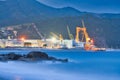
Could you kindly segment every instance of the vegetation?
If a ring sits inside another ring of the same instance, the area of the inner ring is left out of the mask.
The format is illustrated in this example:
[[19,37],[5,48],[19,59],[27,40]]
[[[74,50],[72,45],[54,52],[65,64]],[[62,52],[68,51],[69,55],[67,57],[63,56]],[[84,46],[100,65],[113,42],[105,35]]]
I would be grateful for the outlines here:
[[[76,26],[81,26],[82,28],[81,20],[83,19],[87,28],[87,30],[90,36],[95,39],[96,44],[99,46],[105,47],[109,47],[120,48],[120,39],[119,35],[120,27],[120,14],[100,14],[85,12],[81,12],[73,8],[69,7],[63,8],[58,8],[60,9],[50,7],[40,3],[34,0],[7,0],[5,1],[0,1],[0,26],[3,27],[7,26],[11,26],[28,23],[35,23],[40,32],[46,35],[49,37],[50,32],[61,33],[65,37],[63,38],[68,38],[67,28],[67,24],[70,27],[71,33],[75,35],[75,30]],[[19,31],[19,35],[27,34],[29,38],[40,38],[32,27],[29,27],[29,28],[24,25],[20,25],[22,26],[17,26],[17,30]],[[28,24],[27,26],[29,26]]]

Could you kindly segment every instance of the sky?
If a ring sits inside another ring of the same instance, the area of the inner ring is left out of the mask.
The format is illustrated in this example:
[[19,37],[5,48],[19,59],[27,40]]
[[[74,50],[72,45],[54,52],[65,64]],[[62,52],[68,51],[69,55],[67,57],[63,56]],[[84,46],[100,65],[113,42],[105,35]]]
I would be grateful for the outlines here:
[[37,1],[41,1],[40,2],[53,7],[58,8],[65,7],[69,7],[67,6],[75,8],[81,11],[91,12],[100,13],[120,13],[120,0],[39,0]]

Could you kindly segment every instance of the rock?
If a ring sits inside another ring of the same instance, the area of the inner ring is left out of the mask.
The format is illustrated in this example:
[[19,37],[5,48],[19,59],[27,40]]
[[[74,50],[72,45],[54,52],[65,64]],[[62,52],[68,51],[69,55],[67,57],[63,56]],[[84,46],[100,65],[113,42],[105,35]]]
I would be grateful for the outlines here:
[[47,60],[48,59],[48,55],[46,53],[37,51],[31,51],[33,52],[29,52],[26,57],[28,58],[35,59],[40,59]]
[[21,56],[22,58],[22,55],[16,54],[13,52],[6,54],[0,54],[0,61],[4,61],[13,60],[18,60]]
[[48,56],[46,53],[38,51],[33,51],[31,52],[30,52],[26,55],[14,54],[16,53],[12,52],[7,54],[0,54],[0,61],[7,61],[11,60],[24,61],[30,62],[33,61],[39,61],[44,60],[55,61],[53,62],[57,61],[64,62],[68,62],[68,59],[58,59],[54,57]]
[[[30,58],[21,57],[18,59],[20,61],[30,62],[31,60]],[[32,60],[33,61],[33,60]]]
[[50,57],[52,56],[48,57],[48,60],[58,60],[54,57]]
[[5,54],[0,54],[0,56],[5,56]]
[[7,53],[6,57],[11,60],[18,60],[21,56],[22,58],[22,55],[16,54],[12,52],[8,54]]
[[49,57],[48,60],[57,61],[64,62],[68,62],[68,59],[57,59],[54,57]]
[[59,59],[56,61],[67,62],[68,62],[68,59]]

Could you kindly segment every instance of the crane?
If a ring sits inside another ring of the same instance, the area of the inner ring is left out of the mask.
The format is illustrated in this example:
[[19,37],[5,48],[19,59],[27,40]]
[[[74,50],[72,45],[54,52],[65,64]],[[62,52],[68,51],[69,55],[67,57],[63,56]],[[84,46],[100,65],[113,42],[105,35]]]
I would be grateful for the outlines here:
[[82,21],[82,26],[84,27],[80,28],[82,27],[76,27],[76,42],[77,42],[81,41],[79,39],[79,33],[82,32],[83,34],[82,39],[82,41],[84,37],[85,39],[85,45],[84,46],[85,50],[97,50],[99,48],[95,48],[94,41],[90,38],[88,34],[83,20]]
[[87,42],[89,42],[90,38],[87,32],[85,26],[84,28],[76,27],[76,42],[77,42],[81,41],[79,39],[79,32],[81,32],[82,31],[84,36],[85,36],[86,43]]
[[[85,36],[83,31],[82,33],[82,38],[81,42],[83,42]],[[81,20],[82,24],[82,27],[85,28],[85,25],[83,20]]]
[[55,37],[55,38],[59,40],[63,40],[63,37],[60,33],[59,36],[52,32],[49,33]]
[[69,27],[67,25],[67,29],[68,33],[70,39],[73,40],[74,38],[70,31]]
[[94,42],[89,36],[85,27],[81,28],[80,27],[76,27],[76,42],[79,42],[79,32],[83,32],[84,36],[85,36],[85,40],[84,49],[87,50],[94,50],[95,51],[100,49],[101,48],[96,48],[94,44]]
[[83,35],[82,36],[82,43],[85,36],[86,43],[87,42],[91,41],[90,40],[90,38],[88,34],[83,20],[82,21],[82,28],[80,27],[76,27],[76,42],[77,42],[81,41],[79,39],[79,34],[81,31]]
[[82,25],[84,29],[85,26],[84,21],[82,19]]
[[33,27],[36,31],[39,36],[44,40],[45,40],[45,37],[40,33],[38,29],[34,23],[32,23]]
[[79,32],[83,32],[83,36],[85,37],[85,41],[84,48],[86,50],[98,51],[102,51],[100,50],[105,51],[107,49],[103,48],[97,48],[94,44],[94,43],[93,39],[90,38],[87,32],[86,28],[84,24],[84,23],[83,19],[82,22],[83,28],[79,27],[76,27],[76,42],[79,42]]

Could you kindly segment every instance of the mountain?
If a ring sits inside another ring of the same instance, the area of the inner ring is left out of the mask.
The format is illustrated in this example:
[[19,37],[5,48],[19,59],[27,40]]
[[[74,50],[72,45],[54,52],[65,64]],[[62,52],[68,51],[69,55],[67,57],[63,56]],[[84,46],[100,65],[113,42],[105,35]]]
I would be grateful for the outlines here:
[[38,1],[34,0],[6,0],[4,1],[0,1],[0,24],[2,25],[6,25],[6,22],[9,26],[9,24],[13,25],[12,24],[24,23],[29,22],[33,22],[35,19],[35,21],[40,20],[42,20],[55,17],[71,16],[75,15],[73,16],[79,15],[80,12],[72,8],[68,7],[60,9],[53,8],[40,3]]
[[[42,33],[46,34],[48,38],[50,32],[61,33],[65,37],[63,38],[68,38],[68,35],[66,27],[67,25],[70,27],[71,33],[75,35],[75,30],[76,26],[82,26],[81,22],[82,18],[85,22],[85,25],[90,36],[94,38],[97,45],[100,46],[111,47],[111,46],[115,48],[118,47],[120,48],[120,36],[119,38],[120,30],[120,14],[116,14],[108,13],[100,14],[88,12],[82,12],[70,7],[60,8],[54,8],[43,4],[35,0],[4,0],[0,1],[0,26],[10,26],[22,24],[27,23],[35,23],[38,28],[41,32]],[[19,35],[23,34],[27,34],[29,37],[30,38],[37,38],[39,37],[36,33],[32,28],[28,29],[24,26],[20,26]]]

